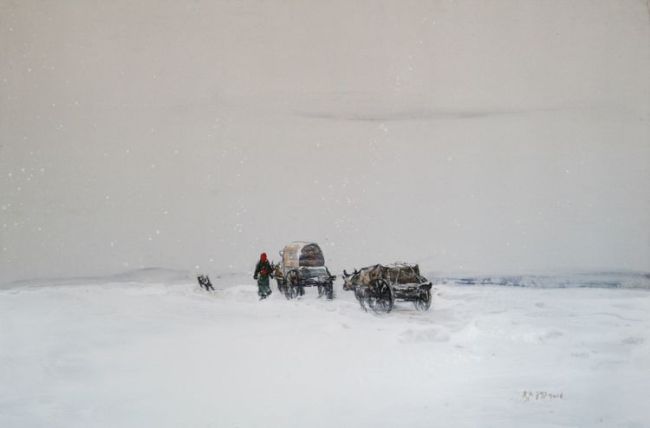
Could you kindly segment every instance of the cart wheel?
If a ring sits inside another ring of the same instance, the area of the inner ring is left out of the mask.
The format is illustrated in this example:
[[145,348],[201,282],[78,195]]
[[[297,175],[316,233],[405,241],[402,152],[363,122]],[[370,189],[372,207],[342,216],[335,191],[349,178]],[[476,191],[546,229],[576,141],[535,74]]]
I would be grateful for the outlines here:
[[379,279],[375,281],[371,290],[369,290],[367,304],[376,313],[389,313],[393,307],[394,300],[392,291],[387,281],[383,279]]
[[425,311],[429,309],[431,305],[432,301],[432,297],[430,292],[431,291],[427,290],[422,292],[418,298],[418,299],[413,302],[416,310],[421,311]]

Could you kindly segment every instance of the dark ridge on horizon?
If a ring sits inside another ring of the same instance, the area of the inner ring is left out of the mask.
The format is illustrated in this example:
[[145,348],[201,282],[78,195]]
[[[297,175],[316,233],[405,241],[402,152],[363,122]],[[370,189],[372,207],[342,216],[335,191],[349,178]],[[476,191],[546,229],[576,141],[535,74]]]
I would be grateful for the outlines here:
[[474,119],[498,116],[524,115],[545,112],[552,112],[562,110],[558,108],[541,108],[537,109],[500,109],[448,110],[419,109],[391,112],[352,112],[348,113],[342,112],[314,111],[295,111],[295,115],[306,118],[326,120],[341,121],[380,122],[403,121],[448,120]]
[[568,273],[520,275],[437,275],[431,275],[430,279],[436,284],[468,286],[505,286],[535,288],[582,288],[635,289],[650,289],[650,272],[608,271],[588,273],[584,272]]

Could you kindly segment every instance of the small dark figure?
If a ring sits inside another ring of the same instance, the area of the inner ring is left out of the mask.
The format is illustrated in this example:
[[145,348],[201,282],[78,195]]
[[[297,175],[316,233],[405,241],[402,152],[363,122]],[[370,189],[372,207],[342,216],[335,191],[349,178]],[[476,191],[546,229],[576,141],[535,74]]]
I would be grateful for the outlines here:
[[260,296],[260,300],[264,299],[270,295],[272,291],[269,284],[269,280],[273,275],[273,269],[272,265],[268,261],[266,253],[262,253],[258,262],[256,266],[253,279],[257,280],[258,288],[258,295]]
[[213,291],[215,290],[208,276],[209,275],[198,275],[197,278],[199,285],[207,291]]

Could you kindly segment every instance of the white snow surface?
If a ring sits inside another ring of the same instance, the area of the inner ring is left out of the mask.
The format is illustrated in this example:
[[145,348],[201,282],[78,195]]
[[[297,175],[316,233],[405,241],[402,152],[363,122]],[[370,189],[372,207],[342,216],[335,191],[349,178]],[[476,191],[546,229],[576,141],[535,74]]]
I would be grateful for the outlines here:
[[0,427],[372,427],[495,426],[502,427],[619,426],[638,427],[650,425],[647,394],[650,383],[650,291],[637,289],[571,288],[546,289],[518,287],[437,285],[431,311],[418,313],[409,303],[399,303],[391,314],[379,316],[363,312],[351,294],[338,288],[335,301],[320,300],[311,288],[301,300],[288,301],[276,291],[268,300],[258,302],[254,282],[247,276],[212,277],[217,292],[207,294],[192,281],[164,281],[162,275],[155,281],[90,280],[37,286],[21,284],[0,289]]

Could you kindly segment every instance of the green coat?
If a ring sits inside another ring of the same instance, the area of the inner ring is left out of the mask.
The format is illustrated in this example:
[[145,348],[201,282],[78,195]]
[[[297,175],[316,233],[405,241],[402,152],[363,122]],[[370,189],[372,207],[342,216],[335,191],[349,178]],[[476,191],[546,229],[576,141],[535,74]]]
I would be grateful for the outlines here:
[[259,261],[256,266],[254,275],[254,279],[257,279],[258,285],[269,286],[269,279],[272,272],[272,267],[268,260],[263,262]]

